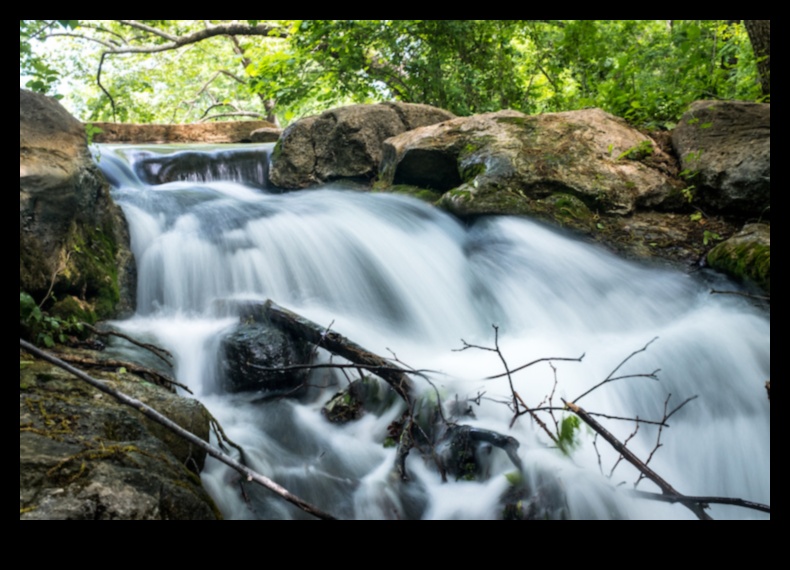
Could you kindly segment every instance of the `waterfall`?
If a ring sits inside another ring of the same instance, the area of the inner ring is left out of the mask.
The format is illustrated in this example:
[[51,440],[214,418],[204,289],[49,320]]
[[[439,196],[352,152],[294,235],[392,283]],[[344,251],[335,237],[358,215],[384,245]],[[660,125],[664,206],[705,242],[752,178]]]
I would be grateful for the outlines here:
[[[427,399],[473,412],[458,422],[514,437],[530,488],[551,495],[558,509],[546,516],[575,518],[694,518],[687,508],[631,497],[638,472],[623,461],[610,473],[619,455],[583,425],[576,434],[577,446],[567,455],[558,450],[528,414],[513,421],[508,378],[484,379],[505,371],[497,352],[464,347],[464,343],[493,348],[496,339],[510,369],[546,357],[584,358],[580,361],[542,362],[512,375],[515,390],[530,407],[573,400],[604,379],[635,351],[614,376],[634,376],[606,383],[578,402],[587,410],[611,416],[659,420],[665,411],[696,395],[670,419],[649,465],[684,495],[725,496],[770,503],[770,409],[762,385],[770,377],[770,323],[767,314],[740,296],[710,295],[710,288],[736,288],[717,274],[701,271],[691,275],[663,267],[626,261],[553,228],[519,217],[487,217],[465,224],[421,202],[401,196],[331,188],[282,193],[266,188],[266,146],[194,148],[102,146],[98,163],[114,185],[113,194],[128,218],[138,271],[137,313],[117,325],[131,333],[149,337],[175,354],[178,380],[190,387],[246,453],[250,466],[321,508],[343,518],[500,518],[515,466],[500,449],[491,449],[485,477],[444,481],[435,465],[413,450],[405,463],[411,479],[403,483],[393,474],[396,450],[382,444],[403,410],[395,406],[342,425],[329,423],[319,410],[348,380],[339,372],[323,368],[310,374],[310,390],[298,398],[272,398],[256,393],[224,393],[220,340],[237,326],[238,318],[217,311],[217,300],[272,300],[344,335],[376,353],[431,372],[428,381],[414,378]],[[268,492],[248,486],[243,498],[238,475],[209,459],[202,480],[227,518],[300,518],[306,516]],[[599,418],[629,448],[646,460],[657,445],[657,426]],[[763,518],[763,514],[735,507],[711,505],[713,518]],[[539,413],[551,429],[567,415]],[[655,484],[642,480],[637,489],[656,492]]]

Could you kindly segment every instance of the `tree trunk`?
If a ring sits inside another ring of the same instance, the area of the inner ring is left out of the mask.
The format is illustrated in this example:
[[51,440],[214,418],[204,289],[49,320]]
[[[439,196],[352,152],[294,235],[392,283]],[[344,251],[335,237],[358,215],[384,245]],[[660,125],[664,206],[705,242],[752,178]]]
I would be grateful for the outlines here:
[[770,20],[744,20],[744,24],[750,39],[757,61],[762,90],[765,96],[770,96]]

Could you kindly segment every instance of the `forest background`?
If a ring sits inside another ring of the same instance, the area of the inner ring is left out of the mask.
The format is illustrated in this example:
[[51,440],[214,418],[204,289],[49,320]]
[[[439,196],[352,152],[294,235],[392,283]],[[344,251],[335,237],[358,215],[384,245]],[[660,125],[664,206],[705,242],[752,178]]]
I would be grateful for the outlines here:
[[432,104],[462,116],[508,108],[531,114],[597,106],[643,128],[671,129],[688,104],[697,99],[731,99],[770,102],[770,20],[20,20],[20,83],[27,88],[59,97],[69,110],[84,121],[183,123],[224,119],[267,118],[278,125],[343,104],[389,100]]

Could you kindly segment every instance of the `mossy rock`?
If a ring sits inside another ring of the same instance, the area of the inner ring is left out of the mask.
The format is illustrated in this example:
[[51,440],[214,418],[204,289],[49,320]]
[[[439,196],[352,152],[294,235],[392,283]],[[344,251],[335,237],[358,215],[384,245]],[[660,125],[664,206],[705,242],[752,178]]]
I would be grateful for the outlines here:
[[[122,405],[61,369],[20,350],[20,519],[160,519],[209,520],[221,518],[221,514],[202,486],[198,474],[202,466],[205,453],[127,406]],[[93,369],[90,374],[110,386],[146,403],[204,440],[208,440],[210,415],[198,401],[181,398],[130,373],[119,373]],[[67,351],[78,356],[88,356],[82,351]]]
[[770,294],[770,226],[766,224],[747,224],[738,234],[714,247],[707,256],[708,263],[712,268],[723,271],[739,279],[755,283]]
[[442,197],[442,193],[432,189],[417,186],[402,184],[398,184],[389,186],[382,183],[376,183],[372,190],[376,192],[384,192],[408,196],[415,198],[430,204],[433,204]]

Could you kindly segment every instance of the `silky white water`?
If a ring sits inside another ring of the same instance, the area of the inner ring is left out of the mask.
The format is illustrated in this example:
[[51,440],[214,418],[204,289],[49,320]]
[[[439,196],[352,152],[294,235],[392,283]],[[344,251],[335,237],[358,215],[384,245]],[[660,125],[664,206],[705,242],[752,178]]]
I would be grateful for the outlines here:
[[[639,473],[623,461],[608,477],[619,455],[583,426],[577,434],[579,446],[566,458],[528,416],[519,417],[511,428],[508,379],[482,380],[505,370],[496,353],[473,349],[457,352],[463,342],[493,347],[496,324],[500,349],[511,369],[541,357],[584,357],[581,362],[541,363],[513,375],[514,387],[528,406],[539,406],[554,390],[553,405],[573,400],[606,377],[624,359],[658,337],[647,349],[631,358],[616,375],[658,372],[659,381],[640,377],[608,383],[577,402],[587,410],[618,416],[661,419],[668,394],[670,409],[690,396],[698,396],[671,418],[649,465],[683,494],[736,497],[770,504],[770,409],[762,384],[770,377],[770,325],[768,315],[740,297],[709,294],[712,279],[718,288],[736,287],[717,276],[689,274],[631,263],[530,220],[491,216],[466,225],[425,204],[401,196],[328,189],[279,194],[262,189],[259,169],[251,186],[243,184],[247,174],[227,165],[152,186],[142,181],[141,159],[157,155],[177,160],[178,147],[103,147],[99,163],[116,186],[113,193],[128,219],[138,271],[137,314],[118,326],[153,339],[175,354],[178,380],[187,384],[218,419],[229,437],[244,447],[251,466],[315,505],[342,518],[501,518],[514,467],[503,451],[492,449],[486,480],[443,482],[435,466],[413,449],[405,464],[411,481],[401,483],[394,473],[395,449],[383,447],[388,427],[404,411],[398,407],[342,425],[329,423],[319,411],[326,400],[348,381],[339,373],[324,369],[312,373],[308,395],[294,399],[222,393],[219,338],[236,326],[238,318],[216,313],[217,299],[270,299],[344,335],[373,352],[398,359],[414,368],[427,369],[447,408],[458,401],[475,414],[457,421],[517,438],[525,477],[537,488],[548,479],[562,494],[556,516],[575,518],[695,518],[685,507],[629,497]],[[237,474],[209,459],[202,480],[227,518],[302,518],[307,516],[268,492],[240,482]],[[643,423],[627,446],[645,460],[656,444],[657,428]],[[729,506],[711,506],[713,518],[766,518],[759,512]],[[634,421],[599,420],[623,441],[634,431]],[[657,492],[655,484],[642,480],[637,489]],[[426,380],[414,379],[420,390],[430,390]],[[543,412],[541,419],[553,428],[552,418]],[[232,154],[224,147],[221,164]]]

